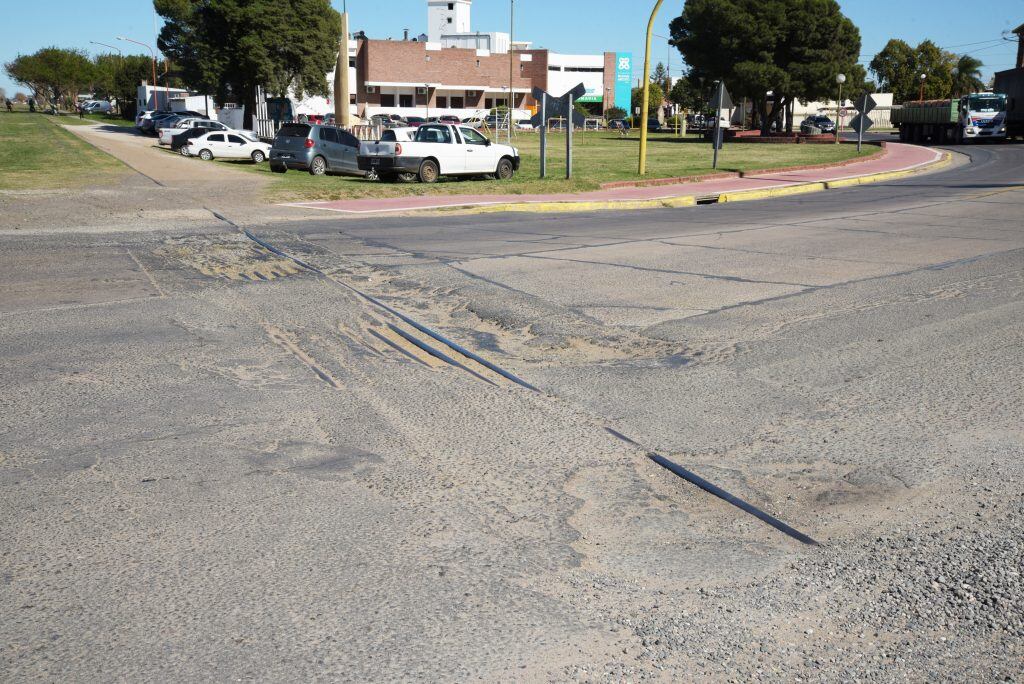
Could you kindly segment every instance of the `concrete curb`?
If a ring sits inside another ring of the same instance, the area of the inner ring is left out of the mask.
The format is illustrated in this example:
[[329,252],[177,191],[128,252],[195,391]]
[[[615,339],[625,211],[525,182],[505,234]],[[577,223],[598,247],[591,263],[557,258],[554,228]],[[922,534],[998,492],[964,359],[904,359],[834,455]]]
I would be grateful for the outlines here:
[[[673,208],[694,206],[698,203],[697,196],[689,195],[650,200],[538,202],[506,203],[482,206],[454,206],[449,209],[466,214],[476,214],[500,212],[541,213],[568,212],[608,211],[657,208]],[[939,159],[912,168],[827,181],[811,182],[772,188],[723,192],[716,197],[719,203],[760,200],[818,192],[898,179],[943,168],[952,163],[952,154],[945,151]]]

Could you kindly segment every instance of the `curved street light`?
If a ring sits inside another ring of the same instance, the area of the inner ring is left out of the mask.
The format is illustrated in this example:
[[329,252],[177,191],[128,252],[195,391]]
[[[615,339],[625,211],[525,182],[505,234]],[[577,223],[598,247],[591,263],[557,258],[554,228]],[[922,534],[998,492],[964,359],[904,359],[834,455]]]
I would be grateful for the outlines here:
[[640,144],[638,172],[641,176],[646,174],[647,139],[647,122],[649,110],[650,59],[651,43],[654,21],[664,0],[657,0],[649,19],[646,34],[645,54],[643,72],[643,85],[640,127]]
[[[155,95],[157,86],[156,71],[156,62],[155,53],[152,47],[145,43],[129,38],[122,36],[117,36],[118,40],[129,42],[140,45],[147,48],[151,52],[152,64],[152,77],[154,92],[154,109],[156,109],[157,99]],[[165,104],[169,109],[169,100]],[[168,99],[167,94],[165,91],[165,99]]]

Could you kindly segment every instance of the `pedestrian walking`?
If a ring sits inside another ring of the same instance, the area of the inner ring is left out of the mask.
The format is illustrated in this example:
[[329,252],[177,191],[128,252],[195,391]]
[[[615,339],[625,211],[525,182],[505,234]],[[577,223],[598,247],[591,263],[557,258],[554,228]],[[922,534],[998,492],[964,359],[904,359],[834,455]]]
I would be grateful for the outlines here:
[[77,106],[78,114],[80,119],[84,119],[84,107],[80,102]]
[[12,101],[8,98],[7,98],[5,103],[8,112],[13,112],[13,106]]

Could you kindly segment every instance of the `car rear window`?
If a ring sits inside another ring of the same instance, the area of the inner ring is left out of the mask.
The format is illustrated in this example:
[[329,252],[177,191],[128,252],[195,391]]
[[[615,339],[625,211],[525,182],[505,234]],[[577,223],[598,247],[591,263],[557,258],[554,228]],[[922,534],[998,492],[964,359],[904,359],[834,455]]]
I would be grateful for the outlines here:
[[287,123],[282,125],[278,132],[278,136],[303,138],[307,137],[311,129],[311,127],[307,124],[291,123]]
[[358,148],[360,145],[360,140],[350,133],[342,130],[337,130],[338,140],[341,144],[352,147]]

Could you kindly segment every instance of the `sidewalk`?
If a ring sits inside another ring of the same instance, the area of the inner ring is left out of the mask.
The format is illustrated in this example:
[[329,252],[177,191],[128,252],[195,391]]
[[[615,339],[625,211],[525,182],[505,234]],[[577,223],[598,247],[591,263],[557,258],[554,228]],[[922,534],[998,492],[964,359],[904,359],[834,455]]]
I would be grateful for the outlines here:
[[905,174],[921,170],[946,158],[942,152],[919,146],[894,143],[888,143],[883,154],[864,161],[834,167],[773,172],[704,181],[655,186],[606,189],[578,194],[466,195],[417,196],[289,203],[282,205],[350,214],[398,213],[440,209],[477,208],[487,210],[530,211],[583,211],[599,209],[627,209],[648,206],[687,206],[705,198],[721,201],[735,201],[814,191],[886,179],[895,174]]

